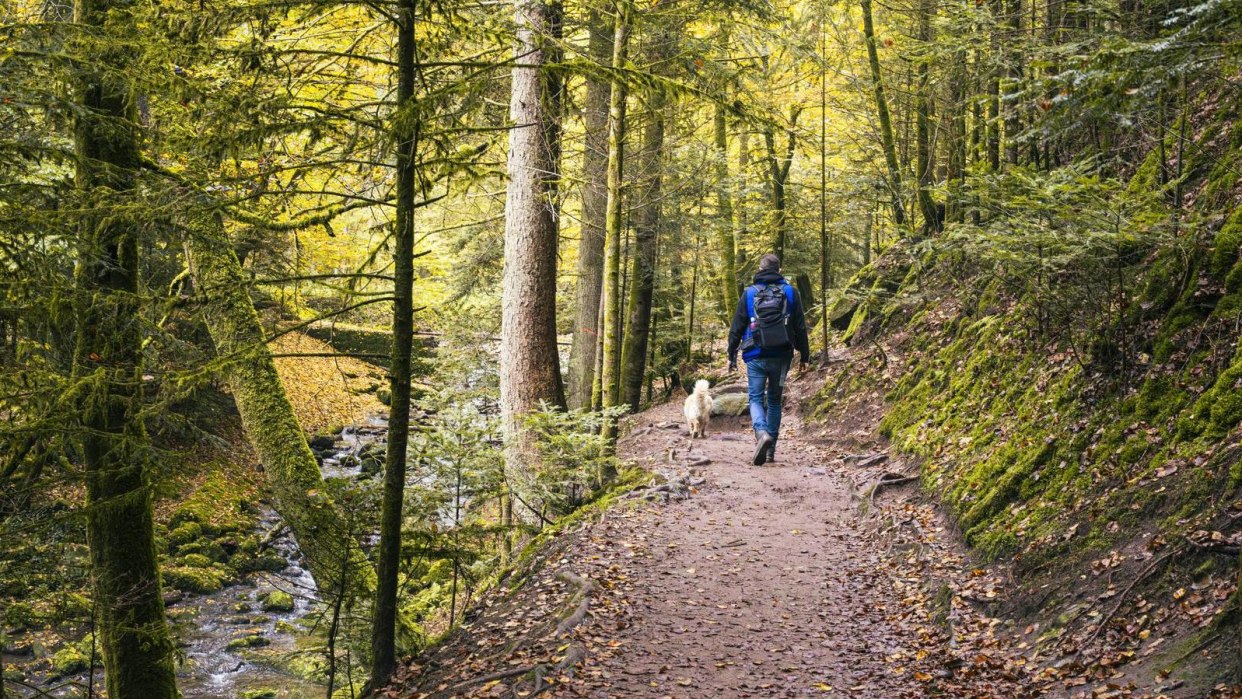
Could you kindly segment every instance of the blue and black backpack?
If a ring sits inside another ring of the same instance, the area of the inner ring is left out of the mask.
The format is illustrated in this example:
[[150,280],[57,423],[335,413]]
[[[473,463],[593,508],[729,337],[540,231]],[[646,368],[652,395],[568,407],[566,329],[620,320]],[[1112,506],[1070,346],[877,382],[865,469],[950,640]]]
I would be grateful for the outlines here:
[[792,286],[786,283],[757,285],[749,286],[746,293],[747,307],[750,322],[747,333],[750,347],[756,347],[767,350],[786,349],[792,347],[792,340],[789,329],[789,323],[794,302],[794,292]]

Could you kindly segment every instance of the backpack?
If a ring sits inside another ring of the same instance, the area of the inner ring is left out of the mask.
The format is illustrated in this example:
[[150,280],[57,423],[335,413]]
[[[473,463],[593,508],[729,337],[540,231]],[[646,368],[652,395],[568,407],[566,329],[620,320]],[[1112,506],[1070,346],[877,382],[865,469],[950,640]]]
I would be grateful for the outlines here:
[[755,285],[754,292],[750,297],[750,328],[753,345],[765,349],[785,349],[792,345],[789,326],[792,289],[785,284],[770,284],[763,286]]

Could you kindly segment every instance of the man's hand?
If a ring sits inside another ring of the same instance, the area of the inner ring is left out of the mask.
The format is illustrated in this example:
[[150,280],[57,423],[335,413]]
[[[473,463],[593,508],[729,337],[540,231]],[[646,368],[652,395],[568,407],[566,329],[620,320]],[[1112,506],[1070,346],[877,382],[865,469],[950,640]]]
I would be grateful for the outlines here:
[[728,364],[728,373],[731,374],[737,372],[737,364],[736,359],[731,359]]

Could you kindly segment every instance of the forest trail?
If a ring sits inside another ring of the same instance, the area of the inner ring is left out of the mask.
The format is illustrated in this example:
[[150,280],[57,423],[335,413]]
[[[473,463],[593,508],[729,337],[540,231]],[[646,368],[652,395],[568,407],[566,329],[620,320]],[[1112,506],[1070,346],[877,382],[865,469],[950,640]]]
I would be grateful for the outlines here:
[[711,462],[693,470],[707,481],[685,502],[602,524],[603,534],[621,547],[617,559],[625,562],[628,612],[620,624],[603,623],[598,631],[620,642],[615,652],[600,660],[573,693],[585,696],[795,696],[818,695],[893,697],[924,695],[911,670],[898,675],[888,658],[906,648],[916,654],[918,642],[889,621],[888,613],[897,603],[874,539],[861,530],[851,497],[852,487],[842,472],[823,466],[831,459],[824,446],[803,439],[801,419],[791,414],[783,427],[777,463],[757,468],[748,462],[754,447],[745,419],[718,419],[705,440],[690,440],[682,430],[660,429],[659,424],[681,423],[679,400],[640,416],[650,426],[621,444],[626,457],[655,466],[673,449],[679,462]]
[[668,478],[670,485],[639,491],[626,504],[614,505],[596,521],[551,543],[524,584],[483,599],[474,617],[443,644],[405,669],[391,696],[446,697],[829,697],[876,698],[1032,696],[1002,665],[972,664],[962,685],[953,669],[962,666],[928,609],[926,590],[933,585],[918,571],[888,558],[894,543],[862,520],[852,478],[862,473],[855,464],[846,465],[837,444],[811,434],[793,408],[786,417],[776,464],[750,465],[753,443],[747,418],[715,418],[705,440],[690,440],[681,417],[680,399],[628,418],[628,434],[618,442],[621,456]]

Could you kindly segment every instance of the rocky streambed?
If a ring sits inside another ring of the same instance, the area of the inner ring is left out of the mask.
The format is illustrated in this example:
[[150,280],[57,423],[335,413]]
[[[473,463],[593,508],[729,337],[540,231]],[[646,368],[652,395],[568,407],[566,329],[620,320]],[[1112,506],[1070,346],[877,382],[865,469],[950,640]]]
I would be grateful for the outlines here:
[[[275,510],[265,504],[240,503],[245,513],[228,517],[210,516],[200,502],[182,505],[167,524],[167,558],[161,565],[168,616],[179,650],[178,685],[186,699],[319,699],[327,688],[310,677],[322,677],[328,662],[321,637],[311,635],[327,626],[315,585],[296,541]],[[103,684],[102,668],[91,673],[90,636],[50,652],[37,640],[11,645],[3,657],[6,697],[86,697],[93,679],[96,694]],[[311,443],[325,478],[356,480],[370,478],[382,471],[388,422],[381,416],[371,416],[364,424],[347,427],[339,434],[314,436]],[[209,478],[205,498],[211,498],[214,486]],[[59,631],[73,638],[72,628]]]

